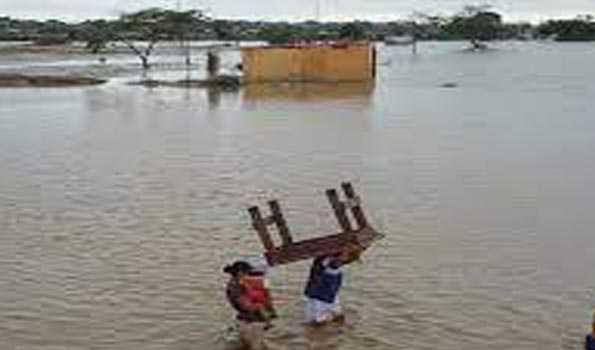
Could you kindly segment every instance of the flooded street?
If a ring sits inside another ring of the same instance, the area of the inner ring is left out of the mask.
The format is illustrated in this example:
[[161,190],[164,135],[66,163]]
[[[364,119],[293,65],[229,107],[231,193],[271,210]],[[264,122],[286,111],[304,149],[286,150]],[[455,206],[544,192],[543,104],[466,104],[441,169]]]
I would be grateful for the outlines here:
[[[387,236],[366,253],[363,264],[348,266],[341,295],[348,319],[346,327],[310,333],[303,328],[301,294],[309,266],[306,262],[273,269],[271,280],[281,319],[269,334],[270,349],[581,349],[595,300],[595,121],[592,108],[595,97],[595,48],[592,44],[500,43],[495,50],[480,54],[463,52],[464,43],[421,43],[417,57],[404,48],[380,48],[377,85],[251,86],[235,94],[171,88],[148,89],[123,83],[137,78],[138,59],[128,55],[108,58],[109,67],[97,69],[89,56],[72,65],[63,60],[32,64],[32,71],[91,71],[116,78],[99,87],[43,89],[0,89],[0,348],[38,350],[231,349],[228,331],[234,315],[225,300],[222,267],[238,256],[254,255],[262,250],[245,208],[279,198],[294,238],[301,239],[331,233],[338,229],[323,191],[350,179],[362,197],[370,221]],[[22,70],[18,57],[0,56],[0,69]],[[172,68],[154,75],[186,74]]]

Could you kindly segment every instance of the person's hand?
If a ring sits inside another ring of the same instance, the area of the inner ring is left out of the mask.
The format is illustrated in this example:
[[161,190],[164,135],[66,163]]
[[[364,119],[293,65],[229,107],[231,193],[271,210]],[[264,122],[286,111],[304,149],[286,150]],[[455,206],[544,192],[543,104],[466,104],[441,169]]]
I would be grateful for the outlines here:
[[361,256],[365,249],[360,245],[356,243],[352,243],[354,244],[350,244],[345,247],[341,254],[340,259],[343,264],[348,264],[354,261],[360,260]]

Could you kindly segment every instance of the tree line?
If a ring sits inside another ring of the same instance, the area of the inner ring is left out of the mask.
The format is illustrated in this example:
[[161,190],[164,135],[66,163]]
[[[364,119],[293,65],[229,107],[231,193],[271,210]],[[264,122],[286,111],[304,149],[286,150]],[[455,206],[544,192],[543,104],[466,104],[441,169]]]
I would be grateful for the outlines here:
[[162,40],[214,40],[237,41],[267,41],[273,43],[285,43],[299,41],[320,40],[358,39],[381,40],[390,36],[410,35],[419,40],[469,40],[474,46],[484,41],[518,39],[522,40],[550,38],[559,41],[595,41],[595,21],[592,15],[582,15],[572,19],[550,20],[535,25],[530,23],[505,23],[499,13],[483,6],[467,6],[461,11],[451,16],[435,16],[416,13],[411,19],[388,22],[355,21],[347,23],[343,22],[326,22],[308,21],[296,23],[215,19],[209,18],[200,10],[177,11],[159,8],[152,8],[122,15],[118,18],[112,19],[88,20],[77,23],[68,23],[55,19],[43,21],[35,20],[21,20],[8,17],[0,17],[0,40],[32,40],[48,44],[69,41],[81,41],[88,42],[90,51],[100,51],[110,41],[134,42],[140,40],[151,42]]

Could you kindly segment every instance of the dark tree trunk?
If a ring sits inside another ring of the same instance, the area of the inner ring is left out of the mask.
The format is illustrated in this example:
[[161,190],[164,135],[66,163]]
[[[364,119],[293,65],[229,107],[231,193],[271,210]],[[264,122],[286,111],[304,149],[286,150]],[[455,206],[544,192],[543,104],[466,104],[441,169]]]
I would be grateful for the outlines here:
[[150,67],[148,60],[148,57],[143,55],[141,55],[139,56],[142,62],[142,65],[143,69],[148,70]]
[[472,49],[478,51],[486,50],[487,49],[487,45],[479,40],[475,38],[474,38],[470,40],[471,46],[472,44]]

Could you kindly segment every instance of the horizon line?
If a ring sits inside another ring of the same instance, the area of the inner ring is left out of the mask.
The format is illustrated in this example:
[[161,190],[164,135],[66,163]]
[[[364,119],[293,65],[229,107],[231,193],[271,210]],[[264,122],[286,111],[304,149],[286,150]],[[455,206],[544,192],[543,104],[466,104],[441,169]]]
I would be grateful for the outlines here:
[[[302,23],[306,22],[329,23],[369,22],[376,23],[380,23],[399,22],[411,20],[411,15],[373,15],[360,17],[352,16],[323,16],[319,18],[315,18],[308,16],[286,16],[274,17],[268,16],[260,17],[222,16],[211,16],[207,18],[214,20],[280,23]],[[58,16],[16,16],[5,14],[0,14],[0,17],[8,17],[12,19],[25,21],[30,20],[40,21],[57,20],[70,24],[75,24],[90,20],[101,20],[99,19],[112,20],[117,19],[119,15],[92,16],[81,18],[68,15]],[[553,16],[549,16],[542,14],[535,14],[530,17],[526,16],[511,16],[496,10],[496,12],[502,15],[503,23],[528,23],[535,24],[542,23],[549,20],[556,20],[573,19],[590,13],[577,13],[573,15],[568,14]],[[449,17],[453,15],[433,14],[429,14],[429,16]],[[123,14],[128,12],[121,12]]]

